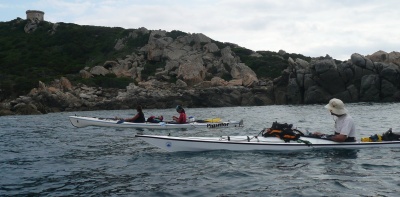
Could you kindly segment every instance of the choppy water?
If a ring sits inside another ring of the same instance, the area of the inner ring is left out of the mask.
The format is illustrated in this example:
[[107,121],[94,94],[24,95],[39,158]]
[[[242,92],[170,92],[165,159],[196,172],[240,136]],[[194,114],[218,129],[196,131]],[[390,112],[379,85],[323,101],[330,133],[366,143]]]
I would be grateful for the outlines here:
[[[288,153],[271,153],[259,151],[242,152],[220,151],[193,153],[169,153],[154,147],[134,137],[136,133],[184,136],[257,135],[262,128],[271,126],[273,121],[292,123],[301,130],[330,132],[333,128],[333,119],[322,105],[309,105],[305,106],[272,106],[250,107],[206,108],[185,109],[188,115],[193,115],[198,119],[220,117],[226,120],[235,120],[244,119],[245,128],[201,129],[184,131],[180,130],[160,131],[89,127],[85,128],[74,128],[67,118],[71,114],[102,117],[131,116],[136,112],[132,110],[59,113],[31,116],[12,116],[0,117],[0,196],[398,196],[400,192],[400,149],[366,149],[355,151],[315,151]],[[346,105],[356,122],[359,137],[383,132],[390,128],[400,132],[400,104],[382,104],[361,103]],[[172,108],[160,110],[145,110],[145,115],[163,115],[170,118],[176,111]]]

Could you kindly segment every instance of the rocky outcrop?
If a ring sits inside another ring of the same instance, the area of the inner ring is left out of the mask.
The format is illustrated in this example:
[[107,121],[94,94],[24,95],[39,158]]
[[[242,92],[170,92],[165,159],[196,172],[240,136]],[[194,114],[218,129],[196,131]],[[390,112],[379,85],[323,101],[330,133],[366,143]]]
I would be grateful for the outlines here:
[[[132,83],[124,89],[110,89],[90,87],[83,85],[75,86],[71,86],[69,81],[65,77],[54,81],[48,85],[39,82],[38,88],[33,89],[28,95],[20,97],[12,101],[3,103],[0,107],[0,115],[9,115],[16,114],[20,115],[33,114],[42,114],[54,112],[69,111],[94,110],[129,109],[135,108],[139,103],[146,108],[169,108],[178,104],[190,107],[202,107],[217,106],[215,107],[246,105],[268,105],[273,103],[269,94],[263,94],[270,91],[267,87],[260,88],[255,91],[250,88],[242,86],[225,86],[226,81],[216,78],[213,81],[214,85],[210,85],[207,89],[200,86],[188,89],[184,81],[178,80],[176,84],[158,81],[154,79],[148,81],[140,82],[136,85]],[[252,97],[253,94],[258,96]],[[208,84],[212,84],[210,80]]]
[[25,26],[24,25],[24,29],[25,33],[30,33],[34,32],[37,28],[39,23],[41,22],[37,20],[27,20],[27,22]]
[[390,63],[394,64],[398,66],[400,66],[400,52],[396,52],[394,51],[389,53],[382,51],[377,51],[371,55],[367,55],[366,58],[367,58],[374,62],[380,62],[389,64]]
[[[181,80],[189,87],[200,86],[206,85],[213,76],[220,77],[225,76],[225,79],[229,79],[225,85],[237,84],[240,80],[243,85],[249,87],[259,82],[257,76],[247,65],[240,62],[240,59],[234,54],[229,46],[220,49],[217,44],[212,42],[210,38],[202,34],[189,34],[180,36],[176,38],[168,37],[168,32],[162,30],[150,31],[148,44],[140,48],[139,52],[135,52],[127,56],[123,59],[119,59],[116,61],[107,61],[102,65],[95,66],[89,70],[85,69],[80,71],[81,76],[87,78],[100,75],[114,74],[118,77],[129,77],[134,79],[138,82],[149,80],[153,78],[162,81],[170,81],[172,77]],[[121,50],[129,38],[133,38],[141,33],[145,33],[144,29],[134,31],[125,38],[118,40],[114,48],[117,50]],[[158,67],[153,76],[147,76],[151,69],[151,66]],[[159,67],[160,63],[166,66]],[[230,84],[229,80],[234,80]]]
[[194,56],[188,56],[186,60],[181,62],[179,67],[178,70],[177,77],[181,79],[187,84],[190,86],[200,83],[205,79],[206,72],[206,68],[202,65],[204,64],[202,59],[201,56],[197,55],[192,55]]
[[400,66],[397,62],[400,56],[396,56],[396,51],[389,54],[381,51],[369,56],[376,60],[384,60],[384,62],[374,62],[368,58],[356,53],[351,55],[350,60],[337,64],[331,57],[317,58],[312,60],[309,64],[303,60],[297,59],[295,61],[289,58],[288,62],[290,65],[285,71],[282,76],[274,81],[276,102],[283,103],[296,104],[303,103],[307,104],[318,103],[325,103],[330,99],[335,97],[341,99],[346,102],[377,102],[400,101],[398,95],[400,95]]

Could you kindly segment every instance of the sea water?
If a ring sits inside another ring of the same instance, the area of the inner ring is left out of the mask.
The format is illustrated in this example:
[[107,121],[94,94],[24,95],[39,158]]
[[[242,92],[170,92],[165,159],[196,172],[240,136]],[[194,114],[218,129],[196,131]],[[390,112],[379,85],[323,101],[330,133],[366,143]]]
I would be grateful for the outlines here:
[[[287,105],[211,108],[186,108],[187,116],[194,116],[196,120],[219,117],[225,120],[244,120],[244,128],[228,128],[176,130],[155,130],[89,127],[83,128],[75,128],[70,124],[68,116],[73,115],[104,117],[130,117],[135,114],[135,110],[68,112],[23,116],[0,116],[0,196],[398,196],[400,192],[400,149],[376,148],[350,151],[336,150],[269,153],[264,151],[219,151],[170,153],[162,150],[134,137],[137,133],[161,135],[187,136],[256,135],[264,128],[270,127],[274,121],[292,124],[301,131],[332,133],[334,122],[332,117],[322,105]],[[383,133],[390,128],[400,132],[400,103],[358,103],[345,105],[356,122],[357,138]],[[172,105],[170,109],[144,109],[145,116],[162,115],[168,119],[177,114]]]

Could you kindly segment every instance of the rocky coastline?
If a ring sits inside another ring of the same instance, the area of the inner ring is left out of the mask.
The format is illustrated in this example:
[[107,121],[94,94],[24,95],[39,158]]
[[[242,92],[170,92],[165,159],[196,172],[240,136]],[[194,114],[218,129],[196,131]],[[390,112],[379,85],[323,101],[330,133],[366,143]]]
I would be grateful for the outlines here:
[[276,79],[265,81],[258,81],[246,86],[241,83],[228,82],[218,77],[214,77],[209,81],[203,81],[192,86],[188,86],[184,81],[179,80],[173,84],[155,79],[140,82],[136,85],[132,83],[124,89],[90,87],[83,85],[73,86],[67,78],[62,77],[50,84],[39,83],[38,88],[33,89],[29,94],[0,104],[0,115],[46,114],[47,113],[67,111],[132,109],[139,104],[147,108],[170,108],[178,104],[188,107],[216,107],[239,106],[256,106],[282,104],[306,104],[325,103],[331,98],[339,98],[346,102],[400,102],[400,93],[399,89],[400,83],[400,56],[398,52],[389,53],[378,51],[372,55],[365,57],[359,54],[353,54],[349,60],[338,65],[330,56],[313,59],[310,63],[300,59],[293,60],[289,58],[290,66]]
[[[61,77],[48,84],[39,81],[37,88],[32,89],[29,94],[0,102],[0,115],[12,115],[41,114],[68,111],[133,109],[139,104],[146,108],[171,108],[178,104],[188,107],[260,106],[265,105],[307,104],[325,103],[332,98],[338,98],[347,103],[352,102],[400,102],[400,53],[379,51],[371,55],[364,56],[357,53],[352,54],[349,60],[343,62],[335,60],[328,55],[324,57],[312,58],[310,62],[299,58],[290,58],[284,59],[285,51],[279,51],[277,57],[288,63],[288,67],[276,79],[260,78],[252,69],[242,62],[232,49],[239,46],[229,43],[219,43],[202,34],[195,33],[176,36],[171,36],[170,32],[160,30],[150,31],[144,28],[135,29],[125,37],[117,40],[114,49],[121,50],[139,35],[149,35],[149,40],[145,45],[125,57],[107,61],[102,65],[97,65],[91,68],[87,67],[79,71],[80,78],[89,78],[111,74],[117,77],[129,77],[135,81],[123,89],[92,87],[81,84],[73,85],[67,77]],[[155,74],[150,76],[144,76],[148,69],[155,65],[159,65],[155,69]],[[252,51],[251,57],[262,58],[261,54]],[[53,35],[58,30],[54,29]]]

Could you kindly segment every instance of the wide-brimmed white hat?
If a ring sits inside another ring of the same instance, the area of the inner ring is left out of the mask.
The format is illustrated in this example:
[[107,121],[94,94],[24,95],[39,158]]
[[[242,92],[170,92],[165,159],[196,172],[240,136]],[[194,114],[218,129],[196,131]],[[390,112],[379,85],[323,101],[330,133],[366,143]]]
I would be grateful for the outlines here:
[[344,103],[339,99],[334,98],[329,101],[329,103],[324,107],[326,108],[332,112],[333,113],[337,115],[342,115],[347,113],[348,112],[344,105]]

